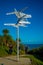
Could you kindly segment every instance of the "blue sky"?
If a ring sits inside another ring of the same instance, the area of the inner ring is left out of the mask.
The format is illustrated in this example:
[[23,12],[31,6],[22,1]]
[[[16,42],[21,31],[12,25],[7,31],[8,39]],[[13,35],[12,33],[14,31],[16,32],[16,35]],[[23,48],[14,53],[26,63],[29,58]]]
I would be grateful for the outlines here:
[[17,21],[17,19],[15,15],[11,15],[7,16],[6,14],[7,12],[11,12],[15,10],[13,9],[16,8],[18,10],[20,10],[25,7],[28,7],[28,9],[24,11],[24,13],[29,14],[33,15],[32,16],[32,18],[31,19],[27,19],[31,22],[30,26],[29,24],[28,27],[25,28],[21,27],[20,28],[20,33],[19,31],[20,39],[23,40],[21,41],[25,43],[28,42],[32,42],[30,43],[36,42],[34,43],[38,42],[42,43],[43,41],[43,0],[0,0],[0,36],[2,34],[2,30],[6,28],[10,31],[9,34],[10,32],[10,36],[11,34],[15,41],[17,37],[16,34],[16,28],[12,27],[4,26],[4,23],[16,23]]

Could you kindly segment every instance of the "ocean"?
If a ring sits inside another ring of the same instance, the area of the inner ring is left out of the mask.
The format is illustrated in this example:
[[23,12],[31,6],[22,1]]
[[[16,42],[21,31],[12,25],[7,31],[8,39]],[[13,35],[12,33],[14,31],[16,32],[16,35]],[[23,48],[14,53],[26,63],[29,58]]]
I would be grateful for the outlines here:
[[43,44],[23,44],[30,49],[38,48],[43,46]]

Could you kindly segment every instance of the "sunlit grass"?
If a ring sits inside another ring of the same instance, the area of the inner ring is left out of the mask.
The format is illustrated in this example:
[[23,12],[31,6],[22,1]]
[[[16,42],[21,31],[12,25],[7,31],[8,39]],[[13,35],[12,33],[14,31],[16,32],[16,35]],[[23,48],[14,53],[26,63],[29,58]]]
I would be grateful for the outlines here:
[[22,57],[29,58],[30,58],[31,64],[32,65],[43,65],[43,62],[39,60],[32,55],[27,55]]

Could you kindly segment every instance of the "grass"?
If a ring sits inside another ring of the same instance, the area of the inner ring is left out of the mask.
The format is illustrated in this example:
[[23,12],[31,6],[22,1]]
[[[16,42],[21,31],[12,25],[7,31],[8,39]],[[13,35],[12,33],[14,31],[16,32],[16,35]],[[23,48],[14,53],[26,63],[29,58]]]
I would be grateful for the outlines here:
[[[0,46],[0,57],[10,56],[8,55],[10,55],[8,51],[9,51],[9,48],[5,46]],[[16,55],[16,53],[14,51],[14,49],[11,55]]]
[[8,55],[7,51],[6,53],[4,47],[0,46],[0,57],[7,56]]
[[26,55],[28,56],[24,56],[22,57],[29,58],[30,58],[31,64],[32,65],[43,65],[43,62],[39,60],[32,55]]
[[[9,54],[9,48],[6,46],[0,46],[0,57],[3,57],[11,55],[17,55],[17,50],[14,46],[12,53],[13,54]],[[21,49],[20,54],[24,54],[24,50],[23,52]]]

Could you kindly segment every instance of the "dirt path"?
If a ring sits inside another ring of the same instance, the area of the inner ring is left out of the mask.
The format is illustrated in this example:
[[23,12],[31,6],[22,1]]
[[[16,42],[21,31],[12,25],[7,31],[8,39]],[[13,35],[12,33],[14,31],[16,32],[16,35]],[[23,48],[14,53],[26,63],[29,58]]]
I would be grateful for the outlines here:
[[8,57],[0,58],[0,65],[3,63],[5,65],[30,65],[30,63],[31,63],[29,58],[20,58],[20,59],[17,63],[17,59],[16,56],[10,56]]

